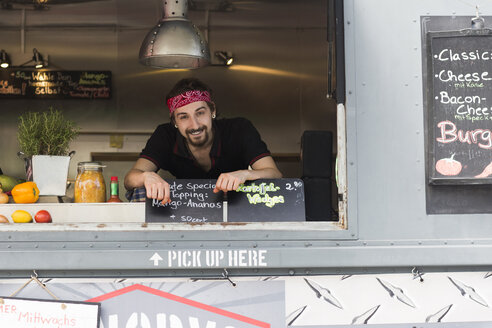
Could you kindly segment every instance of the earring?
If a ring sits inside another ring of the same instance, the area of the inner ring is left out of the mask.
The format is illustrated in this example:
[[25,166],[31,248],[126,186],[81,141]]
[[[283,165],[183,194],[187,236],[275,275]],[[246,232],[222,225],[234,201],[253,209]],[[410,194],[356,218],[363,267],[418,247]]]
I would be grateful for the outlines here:
[[214,119],[216,118],[216,114],[214,113],[212,116],[213,120]]
[[177,129],[178,128],[176,124],[173,126]]

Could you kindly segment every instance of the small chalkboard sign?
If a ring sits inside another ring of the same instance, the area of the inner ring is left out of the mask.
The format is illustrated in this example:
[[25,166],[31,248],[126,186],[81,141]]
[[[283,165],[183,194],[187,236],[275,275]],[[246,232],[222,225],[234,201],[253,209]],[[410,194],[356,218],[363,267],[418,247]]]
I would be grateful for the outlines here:
[[[146,222],[206,223],[211,222],[262,222],[273,221],[280,222],[305,220],[304,193],[303,181],[299,179],[264,179],[253,181],[249,181],[241,186],[237,191],[227,192],[227,200],[222,192],[214,193],[216,180],[196,179],[191,180],[179,179],[176,180],[169,180],[171,193],[171,202],[165,205],[154,199],[146,199]],[[225,207],[224,201],[228,201]]]
[[490,29],[473,30],[472,28],[458,31],[429,32],[427,38],[428,87],[427,92],[427,102],[429,106],[427,116],[427,160],[429,180],[431,184],[492,184],[492,61],[492,33]]
[[0,98],[11,98],[70,99],[109,99],[111,96],[111,71],[53,71],[2,69],[0,72]]
[[190,180],[178,179],[176,180],[169,180],[171,195],[171,202],[167,204],[161,204],[158,200],[146,198],[146,222],[170,222],[193,223],[223,222],[223,197],[222,193],[214,193],[215,184],[216,180],[198,179]]
[[236,192],[228,193],[228,203],[229,207],[228,218],[228,222],[263,222],[267,221],[272,222],[305,221],[304,182],[300,179],[260,179],[262,180],[251,181],[241,186]]
[[100,303],[71,301],[67,300],[51,300],[35,299],[4,297],[0,297],[0,327],[17,328],[63,327],[84,328],[99,328],[101,308]]

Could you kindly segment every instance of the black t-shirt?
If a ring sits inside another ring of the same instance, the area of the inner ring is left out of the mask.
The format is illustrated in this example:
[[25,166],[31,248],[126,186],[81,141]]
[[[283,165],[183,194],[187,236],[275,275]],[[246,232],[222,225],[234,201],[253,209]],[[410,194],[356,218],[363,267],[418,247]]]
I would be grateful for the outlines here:
[[140,157],[150,160],[160,169],[166,170],[179,179],[216,179],[222,173],[245,169],[259,159],[271,155],[266,145],[262,140],[258,132],[249,120],[242,118],[213,120],[214,138],[210,154],[212,165],[210,171],[206,172],[200,168],[187,148],[185,143],[185,139],[174,126],[169,123],[159,125],[147,142],[145,147],[140,154]]

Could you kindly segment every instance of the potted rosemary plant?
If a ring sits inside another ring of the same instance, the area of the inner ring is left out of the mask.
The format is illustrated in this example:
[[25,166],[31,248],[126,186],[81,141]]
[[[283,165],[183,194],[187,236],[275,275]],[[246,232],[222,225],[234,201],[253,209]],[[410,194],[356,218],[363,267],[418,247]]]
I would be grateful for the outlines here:
[[65,195],[69,164],[71,156],[69,156],[69,146],[71,141],[75,139],[78,134],[78,129],[73,121],[67,120],[59,110],[55,110],[50,106],[49,111],[41,112],[27,112],[19,117],[18,134],[18,139],[21,153],[26,161],[26,172],[27,180],[33,180],[37,185],[40,191],[40,195],[54,195],[61,196]]

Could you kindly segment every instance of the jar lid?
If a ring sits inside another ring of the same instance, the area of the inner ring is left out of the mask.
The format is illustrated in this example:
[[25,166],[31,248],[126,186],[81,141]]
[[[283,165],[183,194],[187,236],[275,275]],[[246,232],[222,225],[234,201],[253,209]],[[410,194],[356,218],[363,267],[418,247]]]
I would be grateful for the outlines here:
[[76,165],[78,165],[78,167],[91,168],[99,168],[106,167],[104,164],[103,166],[101,162],[92,162],[88,161],[86,162],[80,162]]

